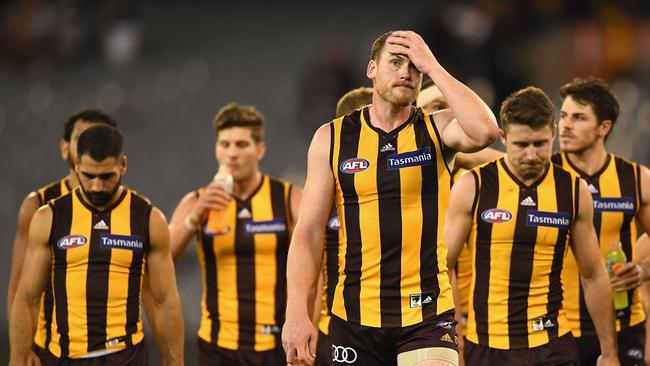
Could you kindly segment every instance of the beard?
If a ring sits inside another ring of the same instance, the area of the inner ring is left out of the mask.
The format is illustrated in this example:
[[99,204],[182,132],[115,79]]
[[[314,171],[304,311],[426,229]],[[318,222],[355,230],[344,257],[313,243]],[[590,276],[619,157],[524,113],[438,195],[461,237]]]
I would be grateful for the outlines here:
[[403,96],[396,96],[392,90],[392,86],[377,90],[378,95],[390,103],[402,107],[411,106],[417,99],[419,92],[419,88],[412,89],[413,93],[409,95]]
[[116,194],[121,184],[121,178],[120,178],[114,188],[111,192],[102,191],[98,192],[87,191],[81,184],[81,188],[85,196],[92,205],[98,207],[105,207],[111,200]]

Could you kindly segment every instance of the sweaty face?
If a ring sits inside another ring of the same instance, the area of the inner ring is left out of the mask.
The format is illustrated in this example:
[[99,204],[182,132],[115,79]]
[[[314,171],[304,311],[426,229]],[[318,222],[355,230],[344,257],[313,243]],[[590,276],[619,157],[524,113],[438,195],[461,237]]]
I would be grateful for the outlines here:
[[109,157],[99,162],[95,160],[88,154],[83,154],[78,162],[76,168],[81,188],[85,197],[89,203],[98,208],[104,208],[110,203],[117,193],[120,186],[122,176],[126,170],[126,161],[124,156],[119,159],[113,157]]
[[576,153],[582,152],[595,144],[599,139],[604,138],[606,134],[604,131],[607,127],[599,123],[591,105],[580,103],[569,96],[564,99],[562,104],[559,122],[559,135],[560,147],[563,152]]
[[234,181],[244,181],[250,178],[258,172],[259,162],[264,157],[265,147],[263,142],[258,143],[253,139],[251,129],[242,127],[233,127],[220,131],[216,145],[216,156],[220,167],[224,167],[233,177]]
[[368,76],[373,80],[375,89],[381,98],[395,105],[402,107],[412,105],[417,99],[421,87],[422,75],[406,56],[398,54],[392,54],[384,50],[376,61],[371,60],[369,65]]
[[75,168],[76,157],[77,151],[77,142],[80,135],[87,129],[95,124],[95,122],[90,122],[81,120],[81,121],[76,122],[72,131],[69,142],[64,142],[66,151],[64,157],[68,163],[71,169]]
[[538,129],[533,129],[528,126],[516,124],[510,124],[502,132],[501,138],[506,148],[507,158],[510,164],[518,175],[525,179],[533,179],[539,176],[543,171],[549,162],[552,154],[552,144],[555,134],[554,127],[548,126]]

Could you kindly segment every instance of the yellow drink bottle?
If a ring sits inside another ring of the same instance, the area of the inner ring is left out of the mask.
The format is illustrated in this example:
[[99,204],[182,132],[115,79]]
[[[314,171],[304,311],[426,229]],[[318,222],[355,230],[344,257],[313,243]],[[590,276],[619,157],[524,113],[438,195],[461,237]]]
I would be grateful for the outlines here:
[[[226,218],[226,208],[219,210],[212,209],[209,212],[206,228],[207,231],[213,234],[225,233],[228,229],[228,224]],[[232,175],[220,169],[214,177],[213,182],[221,186],[227,194],[232,194],[233,186],[233,179]]]
[[[622,248],[621,242],[613,242],[612,247],[607,254],[606,259],[606,265],[610,278],[613,277],[614,273],[620,268],[623,263],[627,262],[626,256]],[[616,311],[624,309],[628,307],[628,295],[627,291],[619,291],[613,290],[613,298]]]

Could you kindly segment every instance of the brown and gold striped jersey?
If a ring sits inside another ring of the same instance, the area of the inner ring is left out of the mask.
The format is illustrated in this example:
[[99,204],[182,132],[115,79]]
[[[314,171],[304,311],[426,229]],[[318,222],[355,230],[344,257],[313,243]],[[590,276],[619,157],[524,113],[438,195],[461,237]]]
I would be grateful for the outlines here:
[[371,327],[404,327],[428,320],[454,307],[446,264],[447,249],[442,239],[444,215],[448,204],[450,188],[450,174],[443,157],[443,145],[431,116],[414,107],[408,120],[389,133],[370,125],[368,106],[329,123],[331,134],[330,163],[335,181],[335,201],[341,225],[339,244],[340,270],[332,306],[332,313],[343,320]]
[[280,330],[284,322],[286,299],[286,265],[290,234],[291,221],[290,204],[291,184],[264,175],[261,183],[252,195],[244,201],[235,198],[228,205],[226,215],[228,229],[220,233],[207,233],[203,224],[197,237],[198,252],[203,276],[202,317],[198,334],[201,339],[226,349],[263,351],[281,347],[279,340]]
[[472,171],[477,191],[473,208],[473,220],[468,242],[472,256],[473,271],[470,289],[468,322],[466,337],[472,342],[499,349],[521,349],[543,345],[570,331],[562,305],[561,273],[568,244],[570,228],[578,212],[579,179],[568,172],[550,163],[541,177],[529,187],[521,183],[507,167],[503,157]]
[[148,200],[125,187],[116,202],[101,212],[83,201],[79,188],[49,203],[53,213],[53,223],[50,235],[50,245],[53,257],[50,283],[53,299],[53,310],[46,325],[45,347],[58,358],[78,358],[95,351],[121,349],[135,345],[142,341],[143,337],[140,309],[140,294],[146,256],[149,246],[149,218],[152,207]]
[[[34,339],[34,343],[41,348],[45,348],[45,344],[47,336],[47,331],[46,326],[51,320],[53,305],[53,299],[51,287],[47,285],[41,299],[38,317],[37,330]],[[50,183],[40,188],[36,191],[39,204],[37,205],[42,206],[46,204],[51,200],[55,199],[67,194],[71,191],[68,179],[63,177],[62,179]]]
[[61,179],[50,183],[42,187],[37,190],[37,195],[39,202],[39,206],[42,206],[46,204],[51,200],[62,196],[68,194],[71,190],[69,182],[67,178],[63,178]]
[[[577,168],[564,153],[557,153],[552,157],[553,162],[585,180],[592,195],[594,206],[594,226],[598,236],[601,254],[604,261],[612,242],[621,242],[628,261],[636,259],[635,245],[638,234],[635,218],[639,208],[640,196],[640,169],[638,164],[625,160],[612,154],[608,155],[606,162],[594,175],[589,175]],[[572,332],[575,337],[588,336],[595,336],[596,332],[587,309],[582,288],[580,281],[579,272],[575,259],[570,253],[565,265],[565,269],[563,273],[563,283],[565,295],[564,305]],[[616,312],[616,327],[617,331],[639,324],[645,320],[640,294],[638,289],[628,291],[628,308]]]

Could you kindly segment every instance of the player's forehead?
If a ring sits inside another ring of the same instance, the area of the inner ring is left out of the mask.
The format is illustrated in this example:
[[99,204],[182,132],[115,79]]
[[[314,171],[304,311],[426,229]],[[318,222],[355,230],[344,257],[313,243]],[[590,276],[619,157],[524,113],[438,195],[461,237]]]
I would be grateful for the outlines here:
[[219,131],[219,135],[217,141],[218,142],[225,142],[248,141],[254,141],[252,129],[247,127],[242,127],[236,126],[238,127],[232,127],[224,129]]

